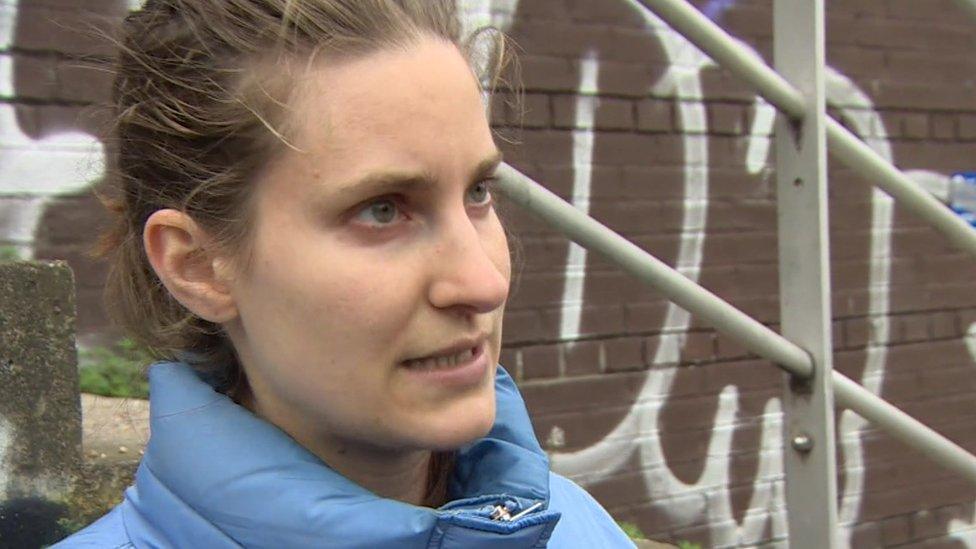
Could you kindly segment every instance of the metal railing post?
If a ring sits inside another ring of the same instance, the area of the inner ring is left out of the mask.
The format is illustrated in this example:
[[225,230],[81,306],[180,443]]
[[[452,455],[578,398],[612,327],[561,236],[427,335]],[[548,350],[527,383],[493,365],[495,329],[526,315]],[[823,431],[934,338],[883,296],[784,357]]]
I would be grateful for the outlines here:
[[780,305],[782,335],[806,350],[814,363],[813,376],[805,379],[790,375],[784,393],[784,461],[786,480],[786,506],[791,548],[830,549],[837,547],[837,500],[834,423],[831,323],[825,115],[825,91],[824,0],[774,0],[774,53],[776,70],[804,96],[804,111],[801,120],[779,115],[775,129],[778,218]]

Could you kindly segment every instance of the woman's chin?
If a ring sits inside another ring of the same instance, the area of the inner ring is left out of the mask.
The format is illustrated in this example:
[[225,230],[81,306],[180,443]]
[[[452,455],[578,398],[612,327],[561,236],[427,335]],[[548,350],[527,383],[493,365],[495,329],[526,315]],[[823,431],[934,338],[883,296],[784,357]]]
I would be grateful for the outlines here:
[[454,450],[486,436],[494,424],[495,412],[493,404],[488,411],[484,409],[476,413],[454,414],[430,419],[417,434],[415,441],[417,446],[435,451],[443,451]]

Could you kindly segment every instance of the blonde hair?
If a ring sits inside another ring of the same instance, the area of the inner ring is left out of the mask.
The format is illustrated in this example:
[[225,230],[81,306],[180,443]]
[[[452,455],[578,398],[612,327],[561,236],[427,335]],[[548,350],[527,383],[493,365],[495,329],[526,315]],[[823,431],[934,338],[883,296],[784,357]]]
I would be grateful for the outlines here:
[[[152,212],[169,207],[185,212],[221,246],[241,253],[246,248],[249,191],[256,176],[288,143],[288,92],[299,69],[320,54],[327,56],[359,56],[387,48],[405,46],[427,36],[449,41],[471,60],[474,40],[463,42],[454,0],[148,0],[144,8],[128,16],[122,24],[112,101],[116,116],[113,136],[117,153],[117,192],[104,194],[103,201],[114,215],[114,224],[101,241],[99,253],[111,261],[105,299],[112,316],[128,334],[161,358],[191,358],[196,368],[205,369],[232,397],[245,381],[231,343],[222,328],[190,313],[167,292],[150,266],[142,242],[142,228]],[[504,37],[498,32],[478,33],[473,38],[490,36],[488,54],[480,77],[490,92],[500,81],[508,56]]]

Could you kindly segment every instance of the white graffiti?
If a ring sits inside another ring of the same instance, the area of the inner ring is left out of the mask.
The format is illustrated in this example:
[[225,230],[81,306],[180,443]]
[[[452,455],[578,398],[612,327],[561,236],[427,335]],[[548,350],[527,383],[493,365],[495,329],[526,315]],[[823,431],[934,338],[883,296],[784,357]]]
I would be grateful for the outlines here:
[[[620,472],[635,451],[639,452],[647,490],[653,501],[681,498],[686,504],[659,506],[679,524],[708,523],[711,527],[713,546],[755,543],[771,519],[774,532],[784,532],[781,439],[781,416],[779,399],[771,399],[764,410],[758,470],[752,495],[741,524],[734,519],[729,491],[731,434],[737,413],[737,388],[731,384],[722,390],[701,476],[693,484],[684,483],[671,472],[666,463],[658,429],[659,413],[674,380],[675,369],[652,368],[634,405],[623,420],[599,442],[578,452],[553,454],[553,468],[589,483],[607,479]],[[707,121],[702,106],[701,70],[714,65],[708,57],[635,1],[628,1],[634,10],[644,16],[645,22],[662,43],[669,60],[668,70],[654,87],[657,95],[677,94],[685,147],[685,209],[677,268],[694,281],[701,267],[708,182]],[[880,393],[890,329],[888,318],[893,200],[878,189],[873,189],[870,235],[869,315],[873,323],[862,382],[871,392]],[[866,142],[889,162],[894,159],[883,121],[869,98],[851,80],[833,68],[828,68],[827,93],[830,104],[837,106]],[[842,412],[838,437],[844,451],[845,484],[839,511],[840,525],[849,527],[856,521],[864,488],[864,463],[861,433],[867,422],[850,411]],[[745,160],[748,173],[757,174],[767,168],[775,110],[759,97],[754,104],[754,118]],[[585,253],[571,248],[565,272],[566,282],[561,339],[572,338],[580,322],[582,285],[585,275]],[[688,313],[672,305],[668,310],[661,340],[653,360],[654,366],[676,362],[689,321]],[[589,189],[589,165],[575,159],[592,157],[592,150],[581,150],[581,145],[592,147],[592,133],[578,120],[573,149],[577,185],[573,196],[574,204],[588,204],[589,196],[580,196],[579,189]],[[942,200],[948,200],[948,176],[920,169],[907,172],[918,184]],[[589,89],[580,91],[577,117],[589,115]],[[850,546],[850,528],[844,528],[848,536],[840,542]]]
[[[888,315],[890,309],[889,294],[891,263],[891,234],[893,223],[893,199],[875,187],[872,191],[872,210],[870,256],[871,263],[868,286],[870,294],[868,311],[873,327],[873,339],[869,342],[865,366],[860,383],[875,395],[881,393],[887,347],[890,337],[890,323]],[[883,122],[868,97],[849,79],[830,69],[826,83],[828,100],[844,106],[842,111],[869,146],[890,162],[894,160]],[[841,414],[837,435],[838,443],[843,449],[846,480],[838,511],[840,523],[852,523],[856,520],[863,492],[864,476],[863,450],[860,433],[868,424],[865,419],[845,409]],[[876,137],[871,130],[872,126],[878,130]]]
[[[761,437],[762,443],[755,486],[742,523],[735,521],[729,489],[732,427],[738,411],[738,388],[730,385],[722,390],[707,450],[704,470],[695,483],[682,482],[667,466],[658,427],[664,399],[671,389],[677,370],[673,368],[652,367],[635,404],[624,419],[603,439],[590,447],[574,453],[557,453],[552,456],[553,468],[587,482],[596,482],[616,474],[635,452],[639,452],[646,486],[652,500],[676,503],[658,507],[671,516],[675,524],[694,524],[696,516],[713,526],[713,545],[735,545],[759,539],[771,519],[774,531],[783,532],[783,517],[773,506],[782,474],[782,456],[776,449],[781,444],[779,399],[771,399],[765,407]],[[657,95],[677,95],[678,114],[684,133],[685,196],[680,246],[675,268],[693,280],[697,280],[702,264],[707,212],[709,155],[701,71],[715,65],[711,59],[634,0],[630,7],[643,16],[647,27],[660,39],[669,61],[667,71],[653,88]],[[670,303],[665,316],[663,333],[651,364],[656,366],[677,363],[691,319],[689,313]]]
[[[82,132],[66,132],[36,140],[25,134],[19,126],[13,104],[0,104],[0,244],[13,246],[23,258],[32,258],[34,250],[34,235],[46,205],[54,197],[83,190],[102,177],[105,169],[104,147],[98,139]],[[17,0],[8,0],[6,4],[0,5],[0,99],[14,97],[12,59],[8,52],[12,44],[17,14]]]
[[[573,133],[572,164],[574,168],[574,181],[571,200],[574,207],[589,214],[591,187],[595,112],[599,100],[597,87],[599,66],[597,57],[593,51],[589,51],[580,61],[580,81],[577,98],[575,128]],[[583,295],[586,271],[587,250],[574,242],[569,242],[569,251],[564,274],[564,288],[561,303],[562,309],[561,313],[560,340],[567,341],[578,338],[583,308]]]
[[[673,368],[652,368],[636,404],[614,430],[598,443],[579,452],[553,455],[553,468],[594,482],[612,475],[627,461],[635,450],[640,452],[642,467],[647,469],[645,483],[654,501],[692,497],[693,504],[661,506],[665,511],[679,516],[684,509],[696,514],[705,513],[709,524],[736,524],[731,541],[756,539],[766,526],[764,518],[768,513],[776,478],[781,475],[782,461],[775,452],[765,452],[760,455],[759,478],[767,481],[755,488],[746,516],[740,525],[735,523],[728,487],[732,429],[731,422],[737,412],[737,390],[733,385],[723,388],[708,448],[705,469],[696,483],[688,484],[680,480],[667,467],[658,429],[659,416],[665,395],[670,391],[676,372]],[[700,71],[714,64],[706,55],[634,2],[634,9],[643,14],[647,25],[660,37],[669,61],[668,70],[655,86],[655,92],[678,95],[678,115],[684,128],[689,132],[684,135],[685,195],[681,240],[677,263],[678,269],[693,280],[697,280],[703,255],[708,189],[708,165],[707,118],[704,110]],[[690,314],[671,303],[666,313],[665,334],[655,352],[653,364],[658,365],[677,362],[684,340],[683,333],[690,324]],[[766,417],[773,418],[763,424],[763,447],[775,446],[779,437],[776,418],[779,404],[775,399],[767,404]],[[673,516],[676,523],[687,522],[688,517]]]

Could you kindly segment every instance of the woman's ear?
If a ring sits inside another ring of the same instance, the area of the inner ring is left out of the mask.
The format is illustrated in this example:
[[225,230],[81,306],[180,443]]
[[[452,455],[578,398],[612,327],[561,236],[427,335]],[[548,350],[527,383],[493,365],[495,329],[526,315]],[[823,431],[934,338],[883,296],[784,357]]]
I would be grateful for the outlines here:
[[148,259],[156,274],[173,297],[195,315],[213,323],[225,323],[237,317],[237,307],[231,291],[226,259],[215,255],[208,235],[186,214],[173,209],[162,209],[151,214],[144,225],[143,240]]

